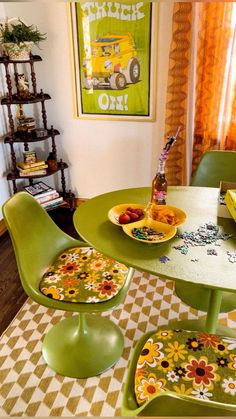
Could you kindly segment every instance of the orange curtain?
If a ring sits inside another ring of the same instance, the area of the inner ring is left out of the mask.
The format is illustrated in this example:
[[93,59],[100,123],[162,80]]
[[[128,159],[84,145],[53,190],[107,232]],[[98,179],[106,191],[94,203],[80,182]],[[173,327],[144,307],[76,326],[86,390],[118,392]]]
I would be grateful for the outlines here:
[[[223,141],[221,141],[221,148],[228,150],[236,150],[236,22],[235,23],[233,37],[232,46],[232,50],[230,60],[230,74],[232,79],[233,79],[231,84],[228,89],[229,91],[229,100],[228,98],[229,105],[228,112],[229,116],[228,116],[226,125],[225,136],[223,137]],[[234,6],[235,10],[234,11],[236,16],[236,4]],[[230,95],[231,91],[233,93]]]
[[[232,25],[233,11],[234,6],[233,2],[227,3],[221,3],[211,2],[209,3],[199,3],[198,35],[196,76],[196,90],[195,119],[193,153],[192,172],[196,169],[202,154],[209,149],[226,149],[226,142],[232,146],[232,137],[235,130],[235,125],[231,124],[229,119],[232,108],[232,95],[229,90],[230,85],[232,90],[232,73],[233,69],[232,65],[234,46],[234,29]],[[236,111],[236,97],[234,106]]]
[[225,140],[225,145],[224,149],[229,150],[236,150],[236,88],[234,88],[234,100],[232,106],[232,111],[231,118],[229,126]]
[[[179,185],[186,184],[186,140],[186,127],[187,123],[189,88],[195,91],[194,127],[192,151],[192,173],[194,172],[203,153],[210,149],[227,149],[236,150],[236,2],[201,2],[194,4],[190,2],[175,2],[173,6],[172,35],[172,41],[170,47],[165,126],[165,137],[172,135],[180,124],[182,128],[179,138],[169,154],[166,166],[166,174],[169,185]],[[190,60],[192,52],[192,43],[195,38],[197,51],[195,67],[191,71],[194,72],[195,86],[190,78]],[[192,25],[194,16],[196,25]],[[195,30],[195,37],[192,35]]]
[[192,4],[187,2],[181,3],[176,2],[173,7],[172,41],[170,46],[168,79],[167,92],[166,112],[165,129],[165,138],[174,134],[179,125],[182,128],[177,141],[174,146],[170,151],[166,164],[166,175],[169,185],[179,185],[186,184],[186,118],[187,112],[188,90],[190,59],[191,36],[192,34],[191,27],[192,29]]

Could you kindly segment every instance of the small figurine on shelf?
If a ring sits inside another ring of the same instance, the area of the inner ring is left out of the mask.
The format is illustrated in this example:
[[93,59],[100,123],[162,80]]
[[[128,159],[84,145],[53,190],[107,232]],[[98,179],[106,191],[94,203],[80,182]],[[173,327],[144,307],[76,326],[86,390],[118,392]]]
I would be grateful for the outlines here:
[[21,132],[21,133],[25,131],[25,127],[24,123],[25,119],[25,115],[23,110],[23,106],[24,105],[20,104],[18,106],[17,104],[16,114],[17,122],[18,120],[17,127],[17,131]]
[[169,150],[176,140],[178,135],[181,128],[180,126],[179,126],[174,136],[170,137],[163,150],[159,158],[159,165],[157,173],[153,180],[152,185],[152,191],[151,202],[158,205],[165,205],[166,203],[167,189],[167,181],[165,175],[165,165]]
[[19,135],[23,137],[27,135],[27,134],[31,134],[35,129],[35,119],[32,117],[26,117],[23,110],[23,106],[24,105],[20,104],[18,105],[17,106],[16,117],[18,121],[17,128]]
[[26,99],[31,97],[31,94],[29,90],[29,83],[25,75],[22,73],[23,74],[18,74],[17,79],[17,86],[18,96],[23,99]]

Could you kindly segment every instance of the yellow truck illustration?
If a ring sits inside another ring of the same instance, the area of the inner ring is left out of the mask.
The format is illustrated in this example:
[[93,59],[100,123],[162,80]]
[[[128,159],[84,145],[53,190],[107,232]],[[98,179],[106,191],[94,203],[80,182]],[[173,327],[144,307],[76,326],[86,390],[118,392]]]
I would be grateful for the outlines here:
[[133,38],[131,34],[121,35],[114,35],[110,34],[99,38],[91,42],[90,46],[87,50],[83,60],[84,78],[84,88],[89,89],[96,87],[116,89],[124,89],[128,83],[136,83],[139,81],[140,73],[140,63],[137,57],[137,54]]

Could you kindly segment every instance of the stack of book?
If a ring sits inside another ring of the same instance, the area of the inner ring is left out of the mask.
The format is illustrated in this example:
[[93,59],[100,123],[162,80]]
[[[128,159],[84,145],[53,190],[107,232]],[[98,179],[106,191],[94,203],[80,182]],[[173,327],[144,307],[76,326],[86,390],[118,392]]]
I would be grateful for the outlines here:
[[43,182],[38,182],[34,184],[33,185],[24,187],[24,189],[36,199],[45,210],[53,209],[54,208],[61,205],[64,202],[63,199],[56,190],[47,185]]
[[44,160],[39,160],[32,163],[24,162],[26,161],[18,162],[17,164],[17,168],[19,172],[19,176],[21,177],[25,177],[36,176],[45,175],[47,172],[47,170],[46,170],[48,166]]

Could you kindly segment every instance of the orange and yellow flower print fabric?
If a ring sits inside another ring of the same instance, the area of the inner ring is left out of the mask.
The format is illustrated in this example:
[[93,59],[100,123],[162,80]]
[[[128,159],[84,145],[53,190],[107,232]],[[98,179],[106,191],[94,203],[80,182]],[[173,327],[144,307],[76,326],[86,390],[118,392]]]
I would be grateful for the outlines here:
[[99,252],[92,248],[86,247],[69,249],[61,254],[49,268],[43,277],[40,283],[40,291],[49,298],[75,303],[94,303],[111,299],[118,293],[123,286],[128,273],[128,268],[124,265],[110,258],[106,257]]
[[174,330],[159,330],[148,339],[142,349],[138,360],[135,375],[135,391],[137,403],[141,405],[155,397],[167,392],[175,393],[205,401],[211,401],[231,404],[236,406],[236,339],[223,337],[201,332]]

